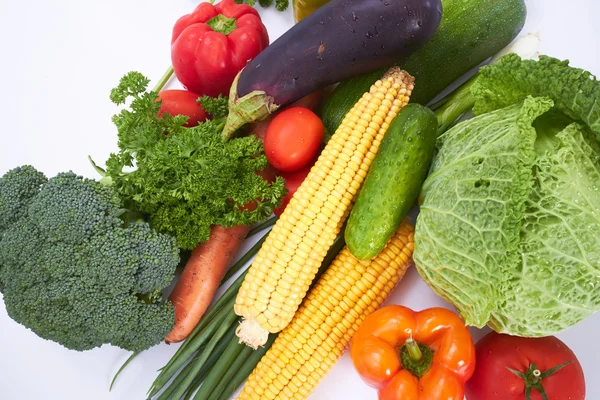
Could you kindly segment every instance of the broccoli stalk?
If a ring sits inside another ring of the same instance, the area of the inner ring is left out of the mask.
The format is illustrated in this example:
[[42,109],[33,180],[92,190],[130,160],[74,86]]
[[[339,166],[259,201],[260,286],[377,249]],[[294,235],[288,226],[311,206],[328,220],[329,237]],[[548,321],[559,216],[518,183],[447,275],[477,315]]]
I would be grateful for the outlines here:
[[174,307],[169,301],[162,301],[161,292],[170,284],[179,260],[179,251],[173,237],[155,232],[144,220],[124,220],[124,211],[121,200],[113,188],[97,181],[83,178],[71,172],[61,173],[48,180],[31,166],[12,169],[0,179],[0,275],[7,312],[12,319],[30,329],[40,337],[54,341],[70,349],[81,351],[108,344],[134,351],[141,351],[161,342],[174,326]]

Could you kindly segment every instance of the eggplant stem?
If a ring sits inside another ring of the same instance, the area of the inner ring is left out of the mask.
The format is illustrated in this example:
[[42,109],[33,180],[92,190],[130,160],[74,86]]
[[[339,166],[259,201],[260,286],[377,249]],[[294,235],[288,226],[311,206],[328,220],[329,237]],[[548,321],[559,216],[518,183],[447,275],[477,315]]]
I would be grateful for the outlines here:
[[248,123],[263,120],[278,109],[280,106],[274,103],[274,98],[263,91],[253,91],[240,98],[238,95],[237,89],[239,78],[244,71],[245,67],[237,75],[232,85],[229,98],[229,113],[222,134],[225,140],[229,140],[235,133],[239,129]]

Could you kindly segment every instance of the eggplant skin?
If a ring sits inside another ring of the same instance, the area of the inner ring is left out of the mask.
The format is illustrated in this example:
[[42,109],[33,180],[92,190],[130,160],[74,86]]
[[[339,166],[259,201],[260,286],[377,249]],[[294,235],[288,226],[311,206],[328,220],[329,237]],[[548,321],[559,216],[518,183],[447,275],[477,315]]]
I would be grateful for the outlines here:
[[264,50],[245,67],[239,77],[237,93],[240,98],[254,91],[263,91],[273,98],[273,102],[280,106],[287,105],[314,91],[358,75],[374,71],[394,64],[413,53],[431,39],[439,26],[442,15],[441,0],[332,0],[294,26]]

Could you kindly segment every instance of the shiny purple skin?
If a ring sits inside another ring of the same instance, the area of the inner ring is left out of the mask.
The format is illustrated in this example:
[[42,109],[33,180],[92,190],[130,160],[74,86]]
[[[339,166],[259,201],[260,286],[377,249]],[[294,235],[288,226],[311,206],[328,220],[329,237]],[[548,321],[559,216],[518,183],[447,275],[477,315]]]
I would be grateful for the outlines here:
[[274,98],[274,103],[281,106],[289,104],[314,91],[355,76],[395,64],[411,54],[430,40],[438,28],[442,15],[441,0],[333,0],[320,8],[293,27],[264,50],[246,66],[239,77],[237,95],[241,97],[255,90],[263,91]]

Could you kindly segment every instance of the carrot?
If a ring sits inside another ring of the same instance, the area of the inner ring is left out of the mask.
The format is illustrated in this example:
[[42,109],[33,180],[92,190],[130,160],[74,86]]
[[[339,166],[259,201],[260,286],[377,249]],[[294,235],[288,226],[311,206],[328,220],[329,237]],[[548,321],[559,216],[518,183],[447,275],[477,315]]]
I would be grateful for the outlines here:
[[169,298],[175,307],[175,325],[173,329],[165,339],[166,343],[175,343],[184,340],[192,331],[198,323],[211,303],[216,291],[230,264],[234,259],[237,252],[243,243],[251,227],[241,225],[228,228],[217,226],[212,228],[209,240],[197,246],[194,250]]

